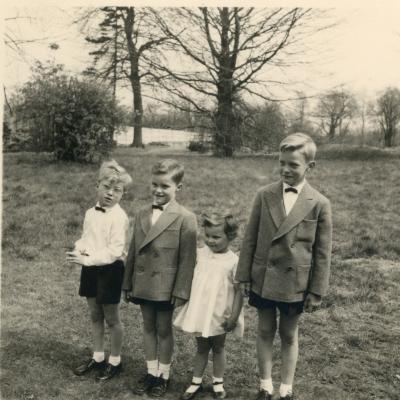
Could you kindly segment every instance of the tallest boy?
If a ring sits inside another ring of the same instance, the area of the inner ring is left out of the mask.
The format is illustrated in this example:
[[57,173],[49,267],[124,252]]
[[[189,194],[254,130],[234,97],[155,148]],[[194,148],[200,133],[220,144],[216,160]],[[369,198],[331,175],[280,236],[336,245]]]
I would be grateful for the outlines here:
[[298,319],[304,308],[308,311],[320,303],[322,297],[327,291],[330,268],[332,233],[331,210],[329,200],[308,184],[305,178],[308,171],[315,166],[316,145],[308,135],[297,133],[288,136],[281,142],[279,159],[281,180],[264,187],[257,192],[243,241],[236,276],[245,292],[249,292],[249,304],[257,308],[258,320],[257,354],[261,381],[257,400],[271,400],[273,391],[271,374],[272,366],[272,347],[277,325],[277,308],[280,314],[279,330],[282,346],[281,352],[282,360],[280,399],[290,400],[294,398],[292,387],[298,354]]

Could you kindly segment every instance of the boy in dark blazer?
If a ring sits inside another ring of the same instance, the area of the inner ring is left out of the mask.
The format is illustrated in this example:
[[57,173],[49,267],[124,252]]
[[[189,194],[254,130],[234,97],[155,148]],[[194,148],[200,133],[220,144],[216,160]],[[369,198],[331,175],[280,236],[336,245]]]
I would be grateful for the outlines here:
[[281,351],[282,360],[280,399],[290,400],[294,399],[292,387],[298,354],[298,319],[303,310],[310,311],[321,302],[321,297],[326,294],[330,271],[332,231],[331,209],[329,200],[308,184],[305,178],[308,171],[315,166],[316,145],[308,135],[297,133],[287,136],[281,143],[279,160],[281,180],[259,189],[255,198],[243,241],[235,280],[240,281],[243,292],[249,296],[249,304],[257,308],[258,316],[258,326],[257,349],[259,370],[261,380],[257,400],[272,400],[273,386],[271,377],[272,363],[272,347],[277,325],[277,308],[280,312],[279,331],[282,346]]
[[181,190],[184,168],[174,160],[163,160],[153,166],[151,183],[152,203],[139,211],[135,219],[133,236],[127,259],[123,287],[125,300],[140,305],[143,319],[144,335],[144,347],[147,366],[147,373],[137,384],[134,390],[136,394],[147,393],[154,397],[160,397],[164,395],[168,387],[171,361],[173,350],[172,315],[174,307],[182,306],[189,298],[192,280],[196,259],[197,224],[195,215],[176,202],[176,193]]

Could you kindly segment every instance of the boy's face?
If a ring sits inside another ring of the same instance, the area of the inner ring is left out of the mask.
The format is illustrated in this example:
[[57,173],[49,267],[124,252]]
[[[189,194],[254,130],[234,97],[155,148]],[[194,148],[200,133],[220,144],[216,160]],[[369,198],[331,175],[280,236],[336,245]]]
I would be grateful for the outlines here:
[[304,155],[298,150],[293,151],[285,151],[280,153],[279,161],[280,165],[280,174],[283,182],[291,186],[296,186],[301,183],[304,179],[308,170],[313,167],[314,167],[315,163],[314,161],[307,162]]
[[122,197],[124,190],[123,185],[119,182],[114,182],[110,180],[105,179],[97,183],[97,199],[101,207],[112,207],[120,201]]
[[153,174],[151,182],[151,191],[153,198],[153,204],[159,205],[163,205],[175,199],[177,192],[182,188],[182,183],[176,184],[172,178],[172,174]]
[[216,226],[206,226],[204,231],[205,237],[205,242],[210,249],[215,253],[223,253],[228,250],[229,240],[224,230],[223,224]]

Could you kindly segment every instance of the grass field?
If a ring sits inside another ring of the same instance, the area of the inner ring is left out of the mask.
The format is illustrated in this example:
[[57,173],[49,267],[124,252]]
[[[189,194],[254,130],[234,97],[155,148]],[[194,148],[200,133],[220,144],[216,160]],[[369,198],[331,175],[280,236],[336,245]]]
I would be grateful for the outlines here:
[[[64,263],[65,249],[79,237],[85,210],[93,205],[95,198],[94,188],[97,166],[50,162],[44,155],[16,153],[4,155],[2,249],[1,368],[1,399],[136,399],[129,389],[144,370],[144,359],[139,308],[131,305],[121,304],[121,314],[125,329],[123,353],[124,373],[113,381],[98,385],[92,377],[75,378],[70,369],[91,353],[90,330],[85,301],[77,295],[80,268]],[[400,391],[400,301],[400,223],[399,200],[400,165],[398,157],[379,157],[367,159],[322,159],[309,177],[310,183],[331,199],[334,213],[334,238],[331,288],[320,311],[302,316],[300,330],[300,355],[296,374],[295,389],[299,400],[327,400],[398,399]],[[134,184],[121,203],[131,218],[139,207],[149,201],[148,179],[150,167],[161,156],[173,156],[184,163],[186,170],[185,187],[178,200],[197,214],[214,206],[231,208],[241,223],[240,238],[232,245],[238,250],[255,189],[277,179],[277,160],[245,157],[227,160],[164,149],[159,151],[116,149],[114,157],[132,173]],[[227,343],[228,365],[225,385],[231,399],[250,399],[254,397],[258,380],[255,353],[256,314],[246,305],[246,332],[242,341],[230,336]],[[191,361],[194,348],[194,340],[177,332],[171,391],[166,400],[177,399],[191,378]],[[277,338],[273,376],[275,384],[279,384],[279,340]],[[198,397],[211,399],[211,392]]]

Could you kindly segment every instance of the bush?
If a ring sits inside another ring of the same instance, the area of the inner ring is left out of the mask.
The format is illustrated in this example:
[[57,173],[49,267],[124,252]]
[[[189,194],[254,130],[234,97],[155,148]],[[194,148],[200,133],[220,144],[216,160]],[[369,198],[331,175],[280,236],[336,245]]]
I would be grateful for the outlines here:
[[210,144],[208,142],[196,141],[190,141],[188,145],[189,152],[190,151],[195,152],[204,153],[210,150],[211,148]]
[[51,152],[59,160],[86,162],[94,162],[107,155],[113,146],[113,133],[123,122],[123,110],[115,102],[110,91],[88,78],[82,79],[68,76],[62,72],[62,66],[48,65],[37,63],[30,81],[25,84],[13,98],[16,117],[23,129],[29,132],[34,150]]

